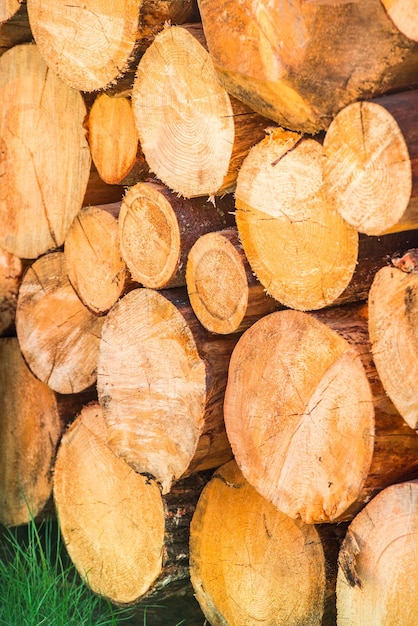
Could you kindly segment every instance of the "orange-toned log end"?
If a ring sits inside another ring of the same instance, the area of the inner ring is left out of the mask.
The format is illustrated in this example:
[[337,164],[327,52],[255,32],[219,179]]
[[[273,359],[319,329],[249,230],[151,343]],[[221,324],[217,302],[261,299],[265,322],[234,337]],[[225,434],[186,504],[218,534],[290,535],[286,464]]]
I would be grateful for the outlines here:
[[309,314],[291,310],[273,312],[259,320],[242,335],[231,357],[224,407],[226,429],[235,458],[246,479],[268,500],[292,518],[300,518],[307,523],[337,521],[359,496],[372,461],[374,442],[374,410],[371,389],[358,352],[339,334]]
[[190,574],[196,597],[209,623],[215,626],[254,626],[258,625],[297,626],[301,624],[324,625],[335,625],[335,576],[338,550],[336,540],[327,529],[290,519],[266,500],[245,480],[235,462],[231,461],[217,470],[203,491],[196,508],[190,528]]
[[95,383],[96,379],[100,334],[104,319],[91,312],[80,300],[69,281],[63,252],[54,252],[45,255],[36,260],[24,275],[19,292],[16,314],[16,329],[20,347],[29,366],[37,377],[60,394],[72,394],[85,390]]
[[152,182],[137,183],[126,192],[122,203],[119,218],[119,235],[121,251],[133,279],[145,287],[159,289],[170,287],[184,286],[187,256],[193,244],[204,233],[220,230],[233,220],[231,214],[234,208],[234,201],[232,195],[217,199],[215,204],[206,198],[181,198],[164,185]]
[[105,0],[88,0],[81,4],[69,4],[64,0],[27,0],[29,17],[35,41],[48,65],[61,80],[76,90],[91,92],[103,89],[117,80],[128,68],[130,58],[134,51],[138,28],[138,23],[141,0],[131,0],[119,3],[110,3]]
[[414,41],[418,41],[418,0],[381,0],[383,5],[386,10],[388,15],[395,25],[405,36]]
[[117,217],[119,213],[120,203],[107,205],[86,207],[79,211],[70,228],[64,244],[64,254],[68,277],[74,289],[82,301],[93,313],[100,314],[107,312],[123,293],[129,280],[129,273],[120,252],[118,225]]
[[134,472],[123,460],[118,458],[111,452],[106,443],[106,425],[99,405],[91,404],[86,406],[63,436],[58,451],[55,465],[53,493],[61,530],[70,557],[82,577],[92,590],[118,604],[130,604],[136,602],[152,588],[162,569],[164,534],[164,514],[160,491],[156,483]]
[[337,210],[345,220],[360,232],[377,236],[385,233],[418,228],[418,175],[415,163],[418,155],[418,144],[415,131],[416,123],[411,116],[411,111],[415,111],[418,105],[418,93],[411,91],[383,97],[370,102],[363,101],[352,104],[340,111],[327,130],[324,141],[324,150],[326,157],[325,176],[329,192],[333,196]]
[[325,158],[321,144],[315,140],[302,138],[299,134],[281,129],[274,129],[250,151],[239,172],[236,190],[236,221],[241,241],[248,260],[255,274],[268,293],[283,305],[300,310],[316,310],[332,304],[348,285],[353,275],[358,255],[358,233],[337,213],[324,178]]
[[[418,274],[414,271],[408,273],[397,267],[388,267],[380,268],[376,274],[369,293],[368,305],[369,313],[369,330],[373,356],[378,373],[386,392],[408,425],[414,429],[418,429],[418,366],[417,362],[418,348]],[[409,262],[405,255],[396,262],[404,267],[412,262],[409,254]]]
[[62,430],[62,424],[55,394],[47,385],[36,378],[25,363],[16,338],[10,337],[0,339],[0,522],[7,526],[15,526],[28,523],[42,512],[52,493],[52,468],[58,443]]
[[95,100],[90,110],[88,120],[88,139],[93,161],[101,177],[106,183],[114,185],[131,185],[146,178],[149,172],[149,168],[146,162],[140,146],[130,99],[126,97],[112,97],[104,93],[100,93]]
[[242,331],[258,318],[278,308],[279,303],[266,294],[261,284],[255,279],[239,240],[237,230],[233,228],[203,235],[199,238],[189,252],[186,273],[186,281],[190,302],[196,315],[204,327],[212,332],[223,334]]
[[141,145],[150,168],[158,178],[174,191],[187,198],[220,194],[234,188],[239,168],[250,147],[262,138],[267,121],[240,103],[234,103],[219,82],[211,58],[204,45],[204,35],[200,24],[168,27],[158,34],[139,62],[132,92],[132,104]]
[[357,626],[361,624],[376,626],[399,624],[403,626],[415,626],[418,612],[418,581],[416,556],[418,549],[418,482],[412,481],[391,485],[381,492],[357,515],[350,525],[340,550],[337,583],[336,587],[338,623],[344,626]]

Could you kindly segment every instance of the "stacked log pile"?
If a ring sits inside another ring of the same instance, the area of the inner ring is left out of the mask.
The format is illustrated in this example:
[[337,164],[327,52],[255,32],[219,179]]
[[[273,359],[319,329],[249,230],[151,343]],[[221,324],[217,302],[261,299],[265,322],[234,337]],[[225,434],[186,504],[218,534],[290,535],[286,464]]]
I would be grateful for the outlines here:
[[[75,3],[0,0],[0,422],[0,523],[11,527],[45,515],[53,503],[71,559],[91,589],[121,606],[184,591],[190,579],[204,615],[212,626],[398,624],[413,626],[418,609],[417,521],[418,423],[418,13],[415,0],[304,3],[221,0],[136,0]],[[395,562],[397,570],[394,588],[387,589],[387,571]]]

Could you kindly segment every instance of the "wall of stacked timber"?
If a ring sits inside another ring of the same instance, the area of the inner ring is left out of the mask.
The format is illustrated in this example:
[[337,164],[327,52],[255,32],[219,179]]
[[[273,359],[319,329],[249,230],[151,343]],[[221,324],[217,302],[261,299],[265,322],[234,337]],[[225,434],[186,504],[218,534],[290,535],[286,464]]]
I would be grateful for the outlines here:
[[54,508],[72,561],[93,591],[122,606],[183,591],[190,579],[203,613],[212,626],[286,625],[415,626],[418,611],[418,388],[418,7],[416,0],[301,1],[207,0],[101,0],[65,3],[61,0],[0,0],[0,523],[20,526]]

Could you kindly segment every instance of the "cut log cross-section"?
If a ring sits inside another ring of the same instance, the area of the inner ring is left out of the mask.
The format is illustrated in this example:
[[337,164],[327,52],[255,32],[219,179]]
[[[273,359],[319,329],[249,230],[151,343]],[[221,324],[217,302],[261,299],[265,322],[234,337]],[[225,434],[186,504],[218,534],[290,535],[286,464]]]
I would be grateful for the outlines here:
[[332,198],[328,195],[324,179],[325,157],[320,143],[312,139],[304,139],[299,134],[281,129],[274,129],[258,144],[251,149],[239,172],[236,190],[236,222],[243,247],[252,269],[269,294],[286,306],[301,310],[313,310],[332,304],[350,282],[356,265],[358,254],[358,232],[347,224],[335,209]]
[[[385,390],[409,426],[418,430],[418,367],[417,363],[418,347],[418,269],[418,250],[414,249],[395,260],[397,267],[382,267],[376,274],[369,293],[369,330],[375,364]],[[412,266],[407,264],[408,259],[413,262]]]
[[107,205],[84,207],[76,216],[70,228],[65,241],[64,250],[66,269],[71,284],[83,303],[92,311],[98,315],[107,312],[124,292],[129,282],[129,273],[120,251],[118,225],[117,219],[119,214],[120,202]]
[[0,197],[0,219],[2,226],[0,237],[0,247],[22,258],[35,258],[49,250],[62,245],[71,222],[82,205],[89,177],[91,158],[83,127],[86,108],[80,93],[64,84],[54,73],[49,71],[36,46],[31,44],[22,44],[9,49],[0,59],[0,168],[1,174]]
[[25,524],[43,514],[52,494],[52,474],[57,446],[66,423],[73,418],[87,399],[87,394],[78,394],[70,396],[61,396],[53,392],[48,386],[33,375],[24,360],[16,337],[0,338],[0,522],[10,527]]
[[417,84],[418,45],[399,31],[390,18],[380,0],[363,0],[355,3],[322,1],[296,3],[292,0],[240,0],[199,0],[199,7],[208,47],[221,83],[232,96],[240,99],[254,110],[289,129],[311,134],[327,128],[334,117],[345,106],[360,99],[369,99],[390,90],[406,88]]
[[415,626],[418,610],[418,581],[416,556],[418,549],[418,482],[412,481],[391,485],[375,497],[356,517],[350,525],[340,551],[336,591],[337,597],[338,626],[357,626],[362,623],[372,626],[391,626],[396,624],[404,626]]
[[98,396],[108,428],[108,441],[110,448],[137,471],[150,474],[161,484],[164,493],[169,492],[172,482],[191,472],[218,466],[232,457],[223,422],[223,398],[230,355],[237,340],[235,334],[221,337],[211,334],[200,325],[189,304],[185,290],[168,289],[160,292],[144,288],[132,290],[109,311],[103,326],[99,352],[97,384]]
[[373,364],[367,330],[367,310],[364,305],[334,307],[312,314],[291,310],[275,312],[258,321],[242,335],[231,357],[224,407],[226,430],[237,462],[247,480],[267,499],[292,518],[300,517],[307,523],[347,521],[377,492],[397,480],[415,478],[418,474],[418,436],[404,421],[386,395]]
[[219,195],[234,188],[239,168],[249,149],[264,136],[264,129],[272,123],[261,117],[237,100],[231,98],[219,83],[209,54],[206,49],[201,24],[174,26],[159,33],[139,62],[132,93],[132,103],[141,145],[150,168],[158,178],[174,191],[186,197]]
[[197,599],[209,623],[213,626],[269,626],[298,626],[302,624],[313,626],[335,626],[335,581],[337,564],[338,546],[332,527],[308,525],[298,520],[292,520],[257,493],[241,474],[235,460],[218,469],[203,490],[194,513],[190,529],[190,575]]
[[92,386],[96,380],[100,334],[104,319],[91,312],[80,300],[69,281],[63,252],[52,252],[37,259],[24,275],[19,292],[16,316],[16,329],[20,347],[29,366],[37,377],[59,393],[63,394],[80,392]]
[[102,179],[109,184],[116,184],[131,185],[146,178],[149,172],[149,168],[141,149],[130,100],[126,97],[112,97],[102,92],[95,100],[90,110],[87,123],[88,131],[88,139],[93,161]]
[[206,198],[181,198],[164,185],[150,182],[136,184],[128,190],[123,199],[119,217],[119,236],[122,255],[134,280],[146,287],[157,289],[184,286],[186,282],[185,277],[187,255],[195,241],[204,233],[220,230],[233,222],[234,201],[231,194],[216,199],[216,203],[212,203]]
[[371,101],[362,101],[351,104],[338,113],[328,129],[324,141],[324,150],[326,157],[325,176],[330,193],[334,198],[336,208],[345,220],[359,231],[371,235],[381,235],[385,233],[418,228],[418,89],[389,95]]
[[231,228],[216,232],[212,232],[201,236],[192,247],[188,255],[186,271],[186,284],[191,305],[200,322],[209,331],[221,334],[227,334],[233,332],[241,332],[262,316],[280,308],[280,304],[266,293],[264,288],[253,274],[239,239],[237,229]]
[[22,277],[24,265],[20,258],[5,251],[0,249],[0,336],[12,332],[14,328],[17,303],[18,292]]
[[138,474],[123,461],[112,453],[106,442],[106,426],[100,406],[95,402],[85,406],[62,438],[55,463],[53,492],[62,534],[70,556],[79,573],[93,591],[109,599],[115,604],[128,605],[150,596],[161,598],[180,592],[186,587],[189,578],[188,561],[188,530],[197,499],[206,480],[202,474],[183,481],[166,497],[162,497],[158,485],[149,477]]

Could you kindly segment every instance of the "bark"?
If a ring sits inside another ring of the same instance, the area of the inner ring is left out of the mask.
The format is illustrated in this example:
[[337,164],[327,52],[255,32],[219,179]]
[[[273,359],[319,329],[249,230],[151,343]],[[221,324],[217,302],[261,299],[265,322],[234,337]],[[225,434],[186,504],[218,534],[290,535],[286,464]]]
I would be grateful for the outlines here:
[[418,429],[418,366],[417,362],[418,346],[418,274],[414,272],[406,272],[398,267],[387,266],[376,273],[369,295],[369,331],[374,359],[379,376],[387,393],[409,426],[414,429]]
[[100,333],[104,318],[95,315],[85,307],[70,284],[67,274],[63,252],[52,252],[37,259],[25,274],[19,292],[16,315],[16,329],[20,347],[29,366],[36,376],[54,390],[62,394],[72,394],[85,390],[95,383],[96,379]]
[[92,206],[117,202],[121,202],[125,190],[123,185],[111,184],[107,184],[101,177],[94,163],[92,162],[87,186],[83,200],[82,207]]
[[88,129],[88,139],[93,161],[102,179],[109,184],[132,185],[146,178],[149,170],[140,146],[130,99],[126,97],[112,97],[102,92],[96,98],[90,110],[87,123]]
[[368,624],[374,626],[385,624],[402,624],[402,626],[414,626],[418,609],[417,593],[418,589],[418,578],[416,574],[416,561],[414,557],[418,544],[418,484],[414,482],[405,482],[390,486],[375,497],[356,517],[350,525],[340,551],[336,591],[337,595],[338,626],[356,626],[360,624]]
[[111,204],[86,207],[77,214],[70,228],[66,238],[64,248],[65,262],[69,280],[72,286],[81,300],[93,313],[100,314],[106,313],[126,290],[130,282],[129,273],[121,254],[119,243],[118,222],[120,202]]
[[14,327],[18,292],[22,277],[24,265],[21,259],[5,251],[0,249],[0,337],[13,332]]
[[52,391],[47,385],[36,378],[25,363],[16,338],[9,337],[0,339],[0,515],[0,522],[7,526],[15,526],[25,524],[43,514],[52,494],[52,471],[57,446],[66,422],[73,418],[80,406],[81,396],[62,397]]
[[265,315],[278,309],[282,306],[267,294],[262,286],[253,274],[239,239],[237,228],[231,228],[216,232],[211,232],[201,236],[192,247],[188,256],[186,274],[187,289],[191,305],[195,314],[204,327],[211,332],[222,334],[244,331],[253,323]]
[[150,474],[162,485],[163,494],[170,490],[172,482],[189,473],[221,465],[232,456],[226,436],[223,419],[223,399],[230,354],[237,340],[235,336],[219,337],[212,335],[202,328],[192,311],[184,290],[166,290],[159,292],[141,287],[130,292],[110,310],[103,326],[99,354],[97,384],[98,396],[109,431],[108,442],[112,450],[138,472]]
[[163,497],[157,484],[151,478],[136,473],[123,460],[112,453],[106,442],[106,426],[100,406],[96,402],[86,406],[63,436],[58,451],[54,471],[54,499],[62,533],[69,555],[80,574],[93,591],[120,605],[132,604],[147,597],[162,598],[182,591],[189,581],[188,558],[189,554],[188,541],[190,521],[200,492],[205,482],[203,474],[177,484],[175,491],[167,497]]
[[332,197],[328,193],[324,178],[325,159],[321,145],[317,140],[302,138],[299,134],[281,129],[275,129],[250,151],[239,172],[236,190],[236,222],[244,250],[254,273],[269,294],[283,305],[300,310],[314,310],[330,305],[344,290],[352,278],[358,255],[358,232],[345,222],[335,209]]
[[381,0],[384,7],[388,15],[400,32],[410,39],[418,42],[418,5],[416,0]]
[[259,495],[242,475],[235,462],[231,461],[215,472],[211,481],[205,486],[194,513],[190,530],[190,575],[197,599],[209,623],[213,626],[270,625],[297,626],[301,625],[335,625],[335,584],[338,549],[337,541],[331,527],[308,525],[298,520],[292,520]]
[[158,34],[139,62],[132,93],[133,109],[141,145],[150,168],[160,180],[174,191],[186,197],[219,195],[234,188],[239,168],[248,151],[264,134],[264,128],[272,123],[258,115],[240,102],[231,98],[219,84],[210,56],[205,47],[204,35],[200,24],[167,28]]
[[324,146],[327,166],[325,172],[329,192],[335,198],[336,208],[342,216],[359,231],[371,235],[379,235],[418,227],[418,108],[418,89],[401,93],[388,95],[372,101],[363,101],[351,104],[338,113],[325,135]]
[[0,119],[1,157],[0,219],[2,224],[0,246],[5,250],[22,258],[35,258],[50,249],[62,245],[71,222],[81,206],[89,175],[91,158],[82,124],[86,111],[81,95],[64,84],[48,69],[36,46],[31,44],[22,44],[9,49],[0,59],[0,100],[2,104]]
[[210,54],[221,83],[232,96],[240,99],[257,112],[277,122],[285,128],[311,134],[327,128],[337,113],[347,105],[360,99],[369,99],[390,90],[405,88],[417,84],[418,49],[416,43],[400,33],[386,12],[380,0],[361,0],[355,3],[321,1],[295,3],[291,0],[277,0],[272,2],[248,0],[238,3],[233,0],[199,0],[199,8]]
[[129,189],[123,199],[119,219],[119,235],[122,254],[134,280],[149,288],[161,289],[167,287],[175,287],[184,286],[187,256],[190,249],[200,235],[212,231],[220,230],[233,222],[234,201],[231,194],[217,199],[215,204],[204,198],[182,198],[163,185],[151,182],[137,184]]
[[418,436],[406,424],[386,395],[373,364],[367,329],[367,306],[360,305],[334,307],[312,314],[289,310],[272,313],[256,323],[241,337],[231,357],[224,407],[226,430],[237,462],[247,480],[267,499],[292,518],[300,518],[307,523],[349,521],[379,491],[394,482],[418,476]]
[[[2,0],[0,7],[0,22],[5,22],[11,19],[19,10],[22,6],[22,0]],[[23,6],[25,6],[26,2],[23,2]]]
[[29,23],[27,12],[26,3],[21,3],[15,0],[10,3],[4,1],[0,7],[0,56],[9,49],[16,45],[32,41],[32,34]]

